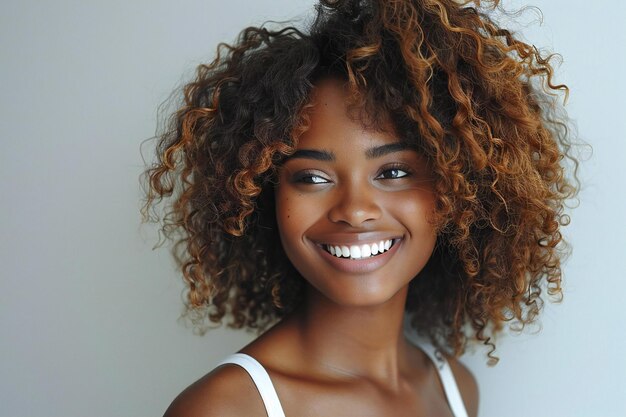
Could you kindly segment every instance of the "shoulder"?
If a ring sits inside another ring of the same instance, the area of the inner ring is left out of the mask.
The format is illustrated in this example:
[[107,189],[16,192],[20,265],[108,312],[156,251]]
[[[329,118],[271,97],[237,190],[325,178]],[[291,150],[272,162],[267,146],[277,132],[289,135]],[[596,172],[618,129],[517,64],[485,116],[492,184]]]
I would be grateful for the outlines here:
[[236,365],[228,364],[217,368],[191,385],[178,395],[165,412],[164,417],[218,417],[262,416],[266,415],[264,404],[253,382],[245,370]]
[[478,413],[479,395],[478,385],[474,376],[468,368],[457,359],[452,356],[445,354],[445,356],[449,364],[458,386],[462,398],[469,417],[476,417]]

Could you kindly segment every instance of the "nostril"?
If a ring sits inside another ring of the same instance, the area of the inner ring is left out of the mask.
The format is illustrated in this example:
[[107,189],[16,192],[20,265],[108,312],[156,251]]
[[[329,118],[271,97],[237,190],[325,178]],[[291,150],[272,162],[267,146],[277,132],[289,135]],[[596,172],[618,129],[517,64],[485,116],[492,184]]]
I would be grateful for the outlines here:
[[333,223],[344,223],[354,227],[358,226],[367,221],[379,219],[382,213],[378,205],[371,203],[364,204],[361,200],[361,202],[350,201],[334,206],[329,210],[328,217]]

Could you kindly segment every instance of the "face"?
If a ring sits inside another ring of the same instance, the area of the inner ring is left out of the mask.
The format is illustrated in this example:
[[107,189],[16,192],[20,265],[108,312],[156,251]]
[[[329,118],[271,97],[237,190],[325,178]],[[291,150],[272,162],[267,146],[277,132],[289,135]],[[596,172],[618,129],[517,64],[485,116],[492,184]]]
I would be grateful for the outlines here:
[[428,221],[435,201],[426,160],[401,142],[391,128],[386,131],[364,130],[360,123],[349,119],[345,105],[346,96],[338,82],[326,81],[317,86],[314,98],[315,105],[310,115],[310,129],[301,136],[295,153],[282,166],[275,195],[277,220],[282,245],[291,262],[306,280],[324,296],[338,304],[346,306],[371,306],[384,303],[404,289],[426,264],[435,246],[436,230]]

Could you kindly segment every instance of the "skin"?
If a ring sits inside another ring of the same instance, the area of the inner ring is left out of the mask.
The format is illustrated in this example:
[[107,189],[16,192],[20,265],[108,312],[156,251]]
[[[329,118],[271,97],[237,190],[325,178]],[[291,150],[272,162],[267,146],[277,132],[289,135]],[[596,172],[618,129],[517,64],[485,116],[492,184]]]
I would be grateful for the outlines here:
[[[427,219],[435,204],[426,161],[415,150],[399,148],[400,141],[391,126],[383,131],[368,130],[348,117],[342,85],[338,81],[328,80],[318,84],[313,99],[315,104],[310,115],[311,127],[299,140],[296,154],[282,165],[276,194],[276,213],[282,244],[290,260],[308,282],[306,302],[292,314],[240,351],[256,358],[268,371],[287,416],[412,416],[447,417],[452,415],[436,370],[428,357],[404,338],[402,324],[409,282],[421,271],[435,248],[436,230]],[[266,416],[264,406],[252,381],[244,370],[234,365],[225,365],[214,370],[188,388],[172,404],[164,416]],[[376,242],[383,239],[394,239],[394,246],[373,265],[366,264],[355,273],[349,259],[336,261],[321,248],[324,243],[348,245]],[[478,390],[474,377],[459,361],[448,357],[469,416],[476,417],[478,408]]]

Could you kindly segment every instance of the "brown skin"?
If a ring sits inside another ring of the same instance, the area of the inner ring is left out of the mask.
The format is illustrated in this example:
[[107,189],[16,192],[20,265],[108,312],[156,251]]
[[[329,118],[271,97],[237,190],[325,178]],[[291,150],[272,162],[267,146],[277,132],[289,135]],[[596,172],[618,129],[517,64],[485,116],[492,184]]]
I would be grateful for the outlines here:
[[[425,265],[434,248],[436,232],[427,218],[435,203],[425,161],[413,150],[398,150],[376,157],[366,156],[367,149],[399,142],[391,128],[384,132],[368,130],[346,116],[344,91],[336,81],[319,83],[314,99],[316,103],[311,114],[311,127],[300,139],[297,149],[332,152],[335,161],[321,161],[307,157],[292,158],[283,165],[276,193],[277,217],[282,243],[290,260],[308,282],[306,303],[267,332],[241,350],[257,359],[269,373],[287,416],[415,416],[443,417],[452,415],[436,370],[428,357],[404,338],[402,327],[408,284]],[[254,385],[244,370],[233,364],[217,368],[182,392],[166,412],[165,417],[266,416],[264,406]],[[320,243],[368,243],[380,237],[400,239],[384,263],[364,272],[344,271],[325,259]],[[478,409],[478,387],[470,371],[453,357],[448,358],[469,415],[475,417]]]

